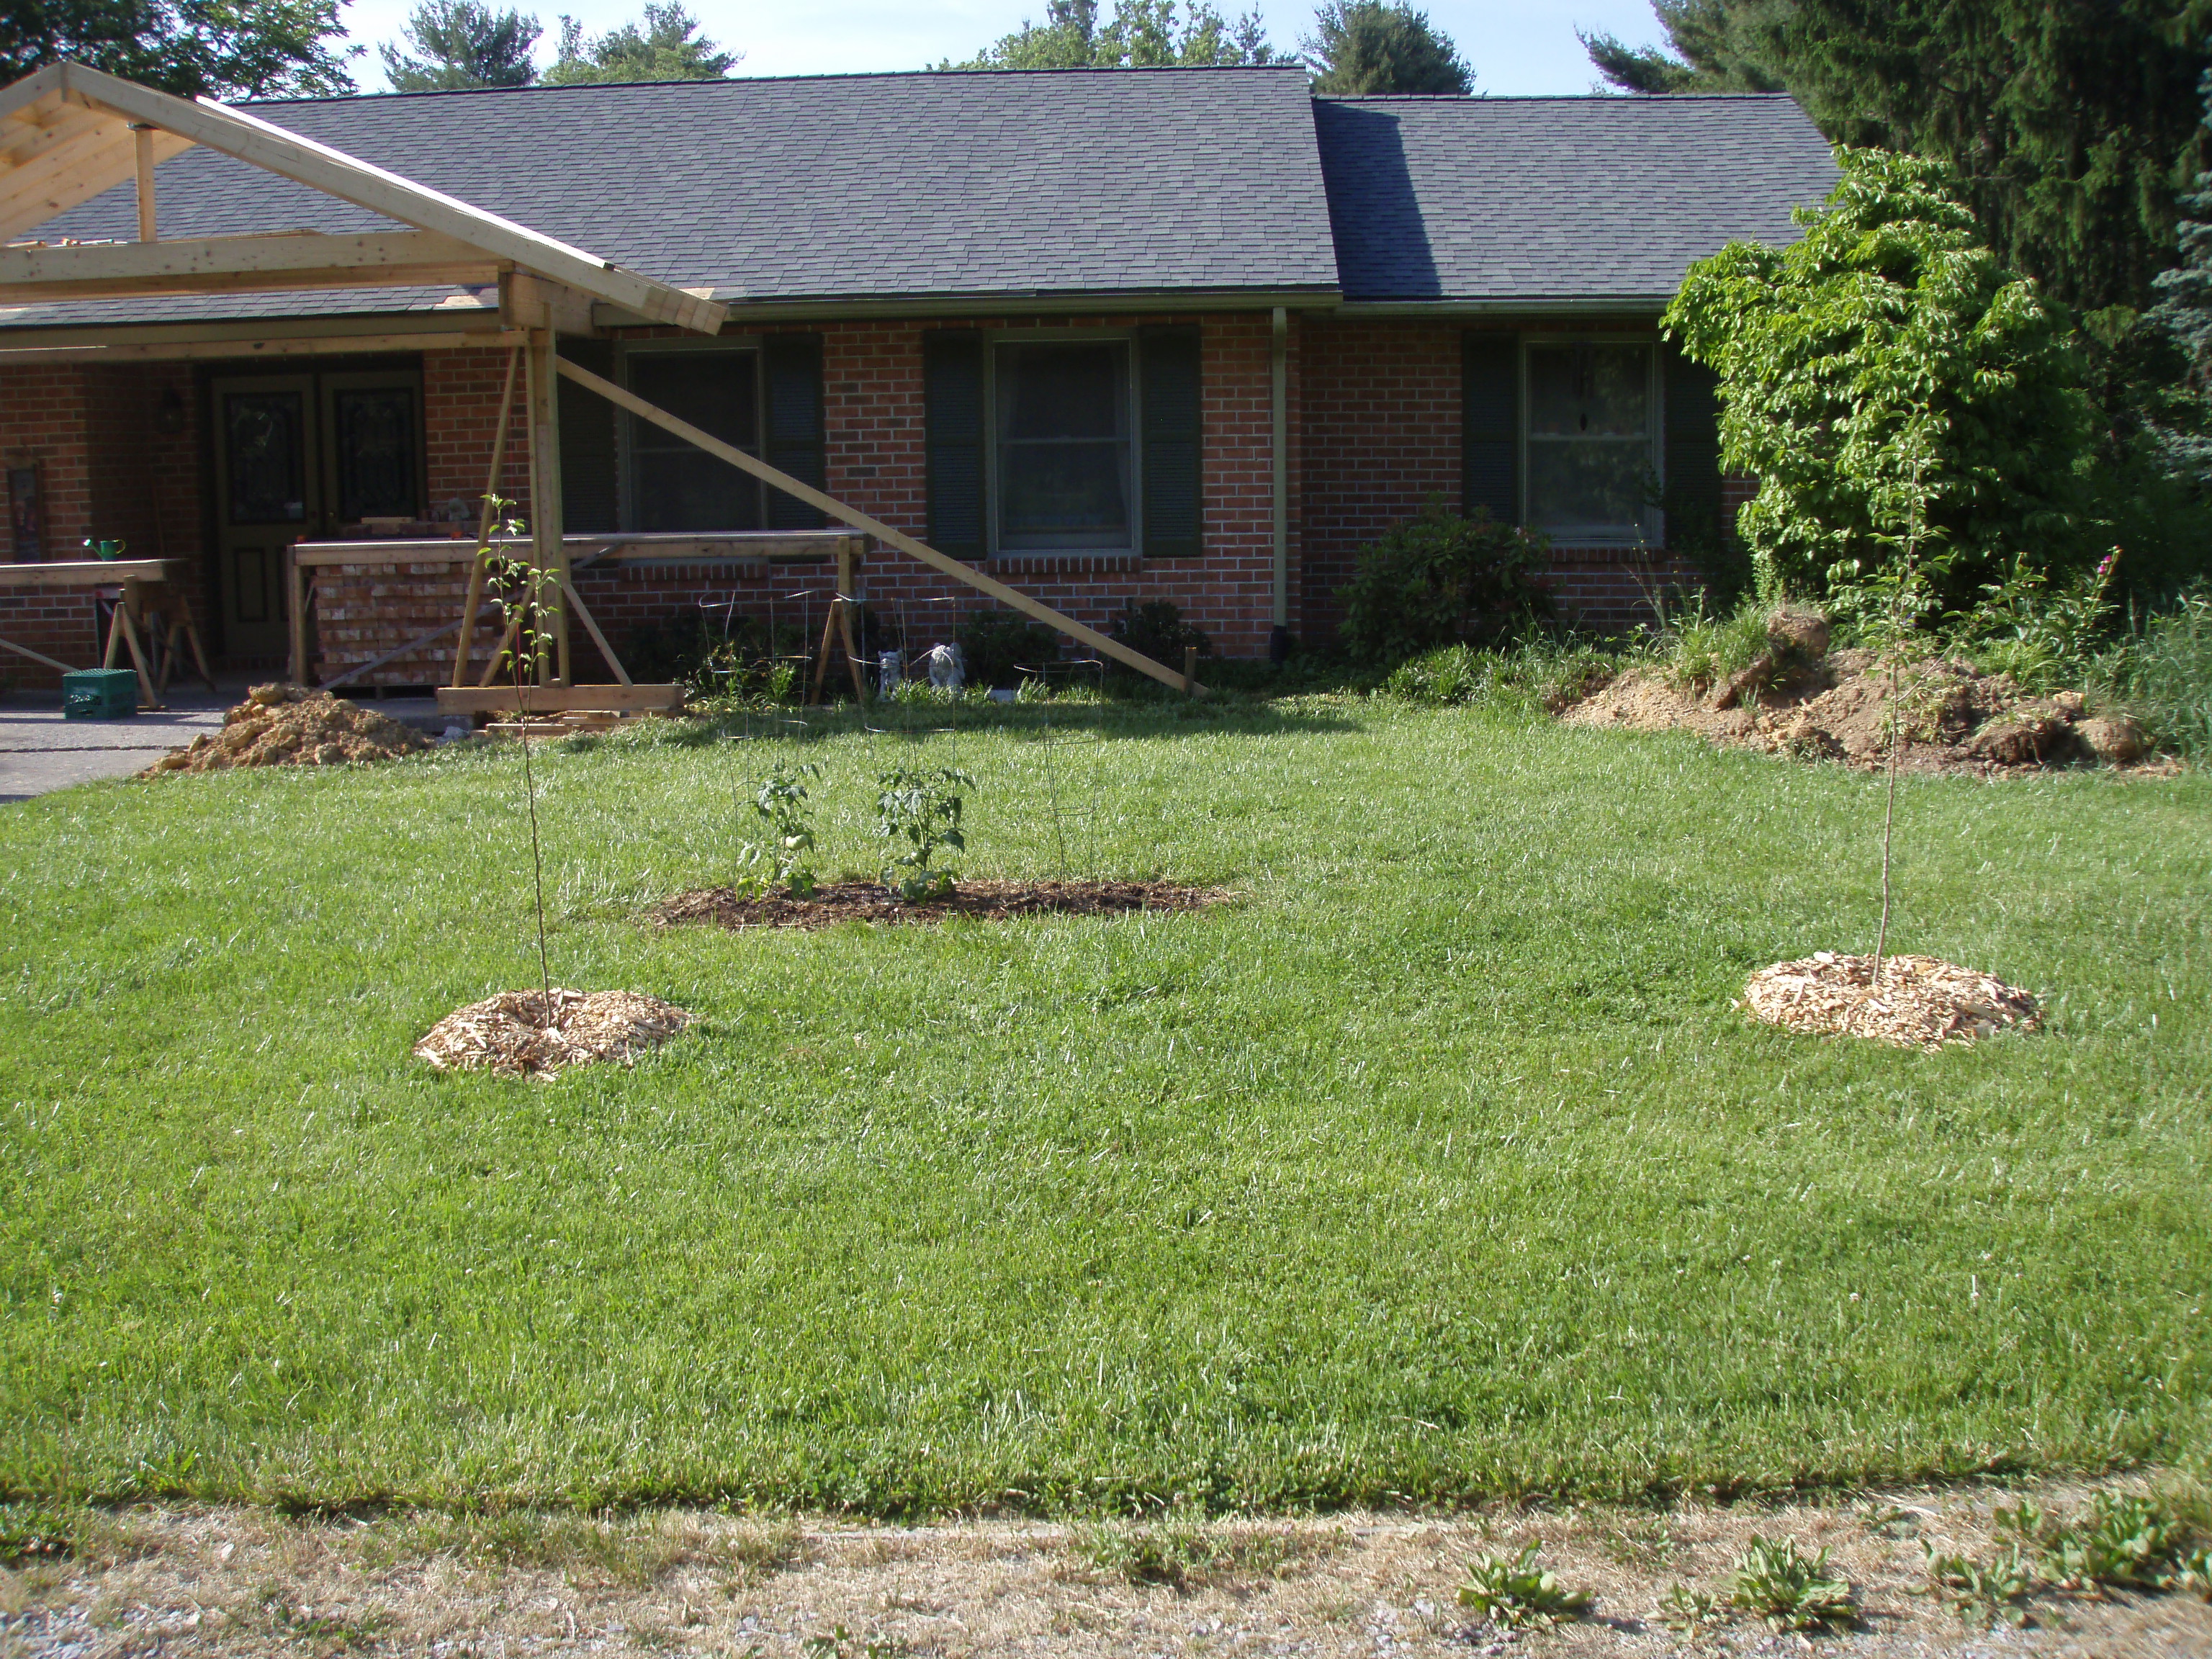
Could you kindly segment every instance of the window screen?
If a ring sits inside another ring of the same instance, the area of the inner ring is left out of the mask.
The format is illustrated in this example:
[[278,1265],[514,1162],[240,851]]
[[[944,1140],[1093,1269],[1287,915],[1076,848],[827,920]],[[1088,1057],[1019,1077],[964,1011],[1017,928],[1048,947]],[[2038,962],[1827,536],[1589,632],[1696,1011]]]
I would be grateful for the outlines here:
[[[632,503],[635,527],[640,531],[748,531],[762,527],[760,488],[753,479],[726,463],[647,422],[630,422]],[[628,358],[629,386],[640,398],[753,455],[760,451],[757,353],[722,349],[691,352],[635,352]]]
[[1527,353],[1528,421],[1527,441],[1528,517],[1532,526],[1561,539],[1640,540],[1645,532],[1654,453],[1651,348],[1634,343],[1532,344]]
[[1128,546],[1132,544],[1129,365],[1126,342],[1004,345],[996,349],[994,369],[1000,546],[1009,550]]

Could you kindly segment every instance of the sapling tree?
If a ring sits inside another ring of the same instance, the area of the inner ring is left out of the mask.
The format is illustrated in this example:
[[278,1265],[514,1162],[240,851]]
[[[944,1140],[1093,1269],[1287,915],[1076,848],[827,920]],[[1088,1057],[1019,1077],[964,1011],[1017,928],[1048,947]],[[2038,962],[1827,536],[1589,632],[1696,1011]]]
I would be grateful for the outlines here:
[[498,552],[498,545],[519,539],[524,532],[520,523],[504,516],[513,502],[488,496],[487,532],[477,552],[485,567],[491,599],[502,623],[501,650],[517,701],[526,800],[532,858],[537,946],[540,969],[543,1018],[548,1030],[556,1026],[557,1012],[550,983],[541,836],[536,801],[531,747],[531,690],[554,647],[552,620],[557,614],[558,578],[556,573]]
[[878,834],[904,850],[888,860],[881,874],[885,886],[909,903],[950,894],[954,883],[951,872],[932,868],[932,858],[940,848],[965,848],[962,822],[965,791],[975,787],[972,777],[951,768],[898,768],[878,775]]
[[750,805],[762,837],[748,843],[742,856],[743,862],[752,866],[766,866],[769,873],[754,878],[763,885],[781,884],[793,899],[813,897],[817,882],[808,859],[817,848],[807,780],[820,781],[825,769],[818,762],[780,763],[756,788]]

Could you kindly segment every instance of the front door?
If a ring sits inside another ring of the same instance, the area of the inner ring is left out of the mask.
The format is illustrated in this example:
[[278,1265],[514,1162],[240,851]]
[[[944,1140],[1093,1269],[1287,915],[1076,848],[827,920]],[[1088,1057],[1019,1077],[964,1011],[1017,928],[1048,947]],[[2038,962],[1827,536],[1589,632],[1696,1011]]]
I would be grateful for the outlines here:
[[313,375],[286,375],[218,380],[210,387],[216,436],[216,586],[224,653],[233,658],[278,658],[289,650],[283,552],[292,542],[318,534],[321,522],[317,408]]
[[295,541],[322,539],[369,520],[414,520],[422,512],[421,376],[410,369],[221,378],[210,384],[216,438],[217,586],[225,653],[234,659],[278,659],[289,651],[283,552]]

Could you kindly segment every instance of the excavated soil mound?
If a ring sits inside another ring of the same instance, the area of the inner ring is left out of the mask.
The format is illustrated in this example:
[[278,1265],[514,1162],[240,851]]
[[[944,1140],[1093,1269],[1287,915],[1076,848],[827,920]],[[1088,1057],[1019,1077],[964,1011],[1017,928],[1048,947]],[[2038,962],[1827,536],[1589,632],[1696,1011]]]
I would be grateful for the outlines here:
[[759,927],[816,928],[848,921],[893,923],[929,923],[959,915],[994,921],[1038,913],[1091,915],[1143,910],[1190,911],[1224,902],[1230,896],[1224,891],[1156,882],[1024,882],[963,881],[945,897],[910,903],[887,893],[880,884],[856,880],[823,884],[811,899],[797,899],[781,894],[753,896],[726,887],[689,891],[665,901],[653,912],[659,925],[708,921],[732,929]]
[[688,1011],[650,996],[623,991],[590,993],[556,988],[552,993],[553,1018],[547,1021],[544,994],[538,990],[503,992],[458,1010],[441,1020],[415,1045],[412,1052],[441,1071],[485,1069],[504,1075],[549,1078],[569,1066],[610,1060],[626,1064],[683,1030],[692,1020]]
[[[1890,729],[1890,674],[1874,653],[1854,648],[1827,653],[1825,633],[1796,615],[1774,623],[1774,648],[1742,672],[1720,682],[1681,684],[1656,670],[1628,670],[1565,713],[1568,724],[1646,730],[1688,729],[1713,741],[1808,759],[1830,759],[1870,769],[1887,764]],[[1902,770],[2003,775],[2069,763],[2136,766],[2148,759],[2143,735],[2130,718],[2090,714],[2080,693],[2030,696],[2006,675],[1984,675],[1964,660],[1915,663],[1899,675],[1899,764]]]
[[1948,1043],[1969,1044],[2006,1029],[2032,1029],[2039,1020],[2033,995],[1984,975],[1932,957],[1905,955],[1884,957],[1878,991],[1872,982],[1874,957],[1820,951],[1808,958],[1776,963],[1755,971],[1747,983],[1741,1003],[1755,1018],[1801,1033],[1844,1033],[1932,1051]]
[[355,764],[385,760],[430,746],[430,739],[410,727],[344,699],[284,684],[252,687],[246,702],[228,710],[220,732],[203,735],[137,774],[142,779],[173,772],[205,772],[240,767]]

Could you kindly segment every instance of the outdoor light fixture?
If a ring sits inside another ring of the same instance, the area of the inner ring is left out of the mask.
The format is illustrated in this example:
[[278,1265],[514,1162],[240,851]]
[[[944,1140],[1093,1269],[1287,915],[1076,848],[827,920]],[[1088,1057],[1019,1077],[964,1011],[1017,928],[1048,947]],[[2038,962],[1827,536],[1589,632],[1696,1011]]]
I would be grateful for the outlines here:
[[186,427],[186,412],[182,397],[174,386],[164,389],[157,401],[152,419],[153,428],[160,436],[173,437],[180,434]]

